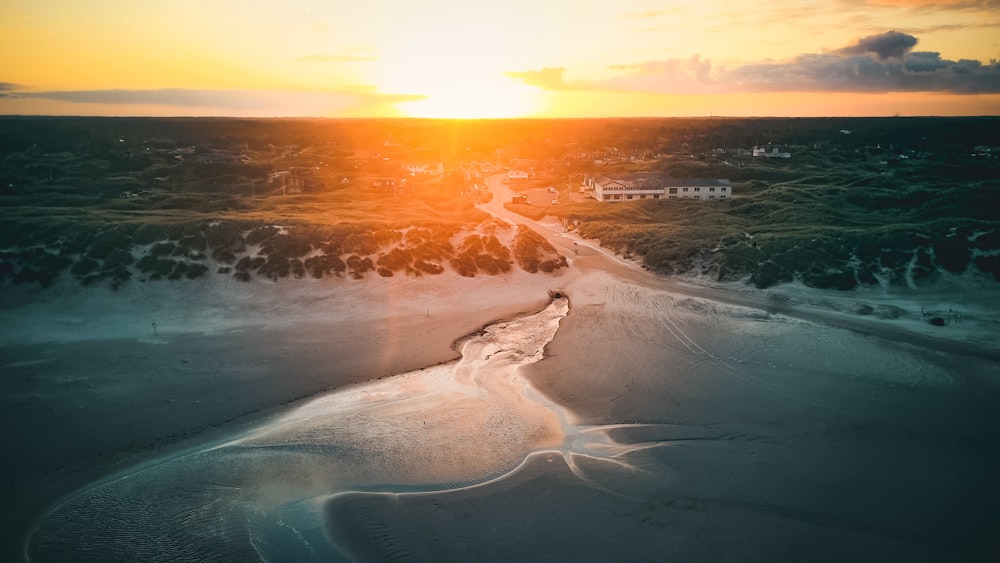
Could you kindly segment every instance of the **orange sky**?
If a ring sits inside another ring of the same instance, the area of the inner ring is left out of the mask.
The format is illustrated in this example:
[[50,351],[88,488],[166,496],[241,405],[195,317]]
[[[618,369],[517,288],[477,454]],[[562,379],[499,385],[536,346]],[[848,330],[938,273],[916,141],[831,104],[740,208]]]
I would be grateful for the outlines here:
[[676,2],[627,0],[605,3],[563,0],[426,0],[421,2],[289,0],[279,3],[105,0],[6,0],[0,7],[0,114],[301,116],[564,117],[725,115],[737,116],[892,115],[1000,115],[1000,2],[996,0],[806,0]]

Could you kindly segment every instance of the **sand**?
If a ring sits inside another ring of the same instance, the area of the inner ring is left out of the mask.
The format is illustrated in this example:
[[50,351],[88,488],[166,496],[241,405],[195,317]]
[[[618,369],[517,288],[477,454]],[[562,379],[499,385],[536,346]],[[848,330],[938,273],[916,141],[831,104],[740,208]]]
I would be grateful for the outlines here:
[[242,283],[224,279],[155,284],[135,284],[113,293],[106,288],[68,287],[9,298],[0,312],[0,322],[18,330],[5,332],[0,344],[0,364],[4,367],[1,420],[5,427],[22,429],[6,434],[12,460],[2,465],[4,560],[19,552],[25,531],[43,508],[83,484],[149,459],[183,450],[252,426],[322,392],[457,359],[456,341],[495,320],[537,310],[548,301],[548,279],[522,273],[496,278],[465,278],[455,275],[419,278],[375,278],[359,283],[354,280],[299,280],[287,283]]
[[[11,455],[4,467],[3,559],[20,557],[26,541],[33,560],[177,560],[379,560],[892,561],[989,561],[1000,553],[1000,485],[998,345],[1000,314],[995,291],[975,284],[904,292],[819,292],[792,285],[764,291],[655,277],[550,224],[541,227],[571,260],[572,268],[555,276],[441,277],[236,283],[225,280],[135,285],[120,290],[70,287],[3,300],[0,321],[10,328],[0,342],[3,422]],[[528,319],[547,310],[550,289],[567,293],[570,307],[532,330],[543,353],[506,341],[500,319]],[[926,314],[962,309],[962,322],[934,328]],[[139,550],[156,525],[169,532],[152,552]]]

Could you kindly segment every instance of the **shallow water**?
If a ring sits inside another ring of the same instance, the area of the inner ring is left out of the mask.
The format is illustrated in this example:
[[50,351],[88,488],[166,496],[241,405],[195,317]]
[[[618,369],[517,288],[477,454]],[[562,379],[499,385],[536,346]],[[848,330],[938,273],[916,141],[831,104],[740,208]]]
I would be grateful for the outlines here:
[[[569,310],[567,299],[556,299],[540,313],[492,325],[461,342],[461,360],[327,393],[250,432],[206,449],[145,464],[70,495],[42,519],[27,545],[32,561],[405,560],[611,559],[725,561],[967,559],[968,550],[982,553],[993,502],[1000,494],[987,475],[1000,468],[998,455],[987,447],[999,426],[990,391],[964,376],[987,369],[988,365],[785,317],[611,283],[597,304]],[[570,411],[531,387],[530,380],[559,396],[593,397],[595,408]],[[558,339],[557,328],[572,324],[572,342]],[[942,509],[950,515],[947,525],[934,520]],[[544,350],[556,354],[555,362],[541,362]]]
[[574,457],[581,455],[609,460],[622,451],[605,433],[569,424],[566,411],[532,390],[517,371],[521,366],[539,361],[568,309],[568,300],[561,297],[537,314],[492,325],[462,342],[460,360],[337,391],[315,399],[275,421],[228,442],[177,457],[151,462],[71,495],[43,519],[30,540],[31,560],[131,560],[249,558],[296,560],[322,554],[324,560],[339,553],[326,537],[323,506],[328,497],[350,491],[422,491],[456,489],[495,479],[517,467],[532,452],[546,450],[562,451],[576,472]]

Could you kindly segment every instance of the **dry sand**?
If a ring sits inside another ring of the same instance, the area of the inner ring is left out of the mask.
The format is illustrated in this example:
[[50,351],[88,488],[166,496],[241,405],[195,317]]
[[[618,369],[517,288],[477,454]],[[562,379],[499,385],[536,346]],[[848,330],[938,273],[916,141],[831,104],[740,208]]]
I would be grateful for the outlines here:
[[[144,484],[131,499],[153,490],[170,499],[183,482],[181,501],[208,508],[240,497],[227,480],[191,478],[194,469],[293,486],[257,487],[274,506],[301,495],[308,507],[283,509],[282,518],[237,512],[258,542],[246,545],[247,528],[214,531],[223,543],[163,546],[163,557],[208,560],[255,553],[302,554],[290,546],[325,544],[331,559],[347,554],[365,560],[412,557],[432,560],[987,561],[1000,554],[1000,495],[998,314],[995,291],[970,289],[895,294],[815,292],[792,286],[761,292],[655,278],[553,228],[550,239],[567,250],[574,267],[556,276],[441,277],[237,283],[228,281],[137,284],[119,292],[69,287],[29,297],[6,295],[0,319],[9,328],[0,342],[3,422],[11,455],[4,467],[3,559],[19,556],[24,536],[50,504],[82,487],[68,502],[79,507],[114,505],[121,479],[86,485],[120,471]],[[572,305],[541,360],[516,372],[536,390],[500,385],[501,410],[469,407],[469,435],[519,428],[517,441],[502,433],[493,442],[450,435],[413,439],[397,434],[400,427],[420,432],[428,417],[439,429],[462,423],[447,410],[478,400],[468,388],[435,388],[426,374],[355,385],[457,359],[456,341],[497,319],[508,319],[543,309],[551,289],[566,291]],[[337,408],[340,419],[288,430],[289,417],[306,420],[309,406],[374,390],[383,390],[362,421]],[[282,451],[275,442],[299,444],[319,427],[351,433],[364,427],[372,443],[355,449]],[[405,466],[382,463],[387,481],[345,485],[341,476],[385,459],[407,459]],[[965,310],[961,326],[931,327],[921,311]],[[301,459],[336,461],[337,471],[296,473]],[[127,510],[101,527],[126,531],[132,523]],[[101,557],[83,545],[75,560]],[[432,392],[432,402],[408,402]]]

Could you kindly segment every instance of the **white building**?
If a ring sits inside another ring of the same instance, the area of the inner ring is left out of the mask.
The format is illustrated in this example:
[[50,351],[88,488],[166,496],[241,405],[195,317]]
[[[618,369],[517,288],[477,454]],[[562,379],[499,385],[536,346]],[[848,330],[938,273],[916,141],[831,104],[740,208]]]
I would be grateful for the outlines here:
[[589,177],[585,180],[584,185],[593,190],[594,196],[598,201],[624,201],[644,199],[661,199],[664,194],[663,188],[657,184],[656,180],[651,178],[611,178],[603,176]]
[[444,168],[443,163],[438,162],[436,163],[412,163],[403,165],[403,168],[412,176],[444,177]]
[[706,200],[723,200],[732,196],[732,187],[729,180],[700,178],[686,179],[633,177],[625,178],[610,178],[606,176],[587,177],[583,185],[592,191],[595,199],[604,202],[631,201],[646,199],[673,199],[688,198]]
[[752,153],[752,157],[781,158],[791,158],[791,152],[780,151],[778,147],[771,147],[770,151],[764,147],[754,147]]
[[667,199],[690,198],[705,200],[723,200],[732,196],[732,186],[728,179],[695,178],[681,179],[676,179],[670,178],[663,185]]

